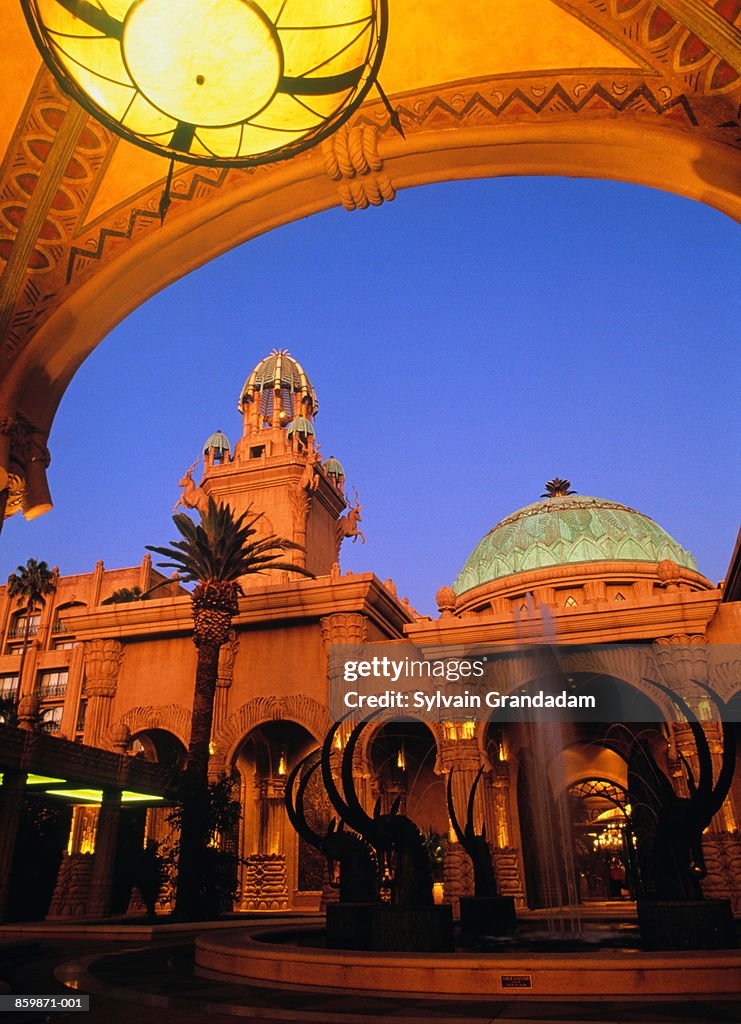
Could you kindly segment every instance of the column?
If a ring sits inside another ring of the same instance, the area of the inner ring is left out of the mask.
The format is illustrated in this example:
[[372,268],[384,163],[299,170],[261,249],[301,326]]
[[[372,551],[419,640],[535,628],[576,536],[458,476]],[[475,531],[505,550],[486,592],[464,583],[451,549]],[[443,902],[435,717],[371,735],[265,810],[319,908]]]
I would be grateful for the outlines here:
[[[471,722],[442,722],[443,739],[440,750],[440,764],[445,780],[446,792],[450,781],[456,818],[461,829],[465,832],[469,796],[482,762],[481,755]],[[459,843],[450,821],[450,825],[444,860],[444,901],[452,904],[456,914],[460,897],[474,895],[474,879],[471,859]],[[476,833],[480,835],[483,824],[490,816],[484,806],[487,796],[482,777],[477,790],[473,819]],[[491,844],[491,836],[487,826],[487,839]]]
[[[333,657],[333,651],[336,645],[343,645],[342,659],[351,657],[357,659],[362,656],[362,647],[368,642],[368,621],[366,616],[358,613],[334,613],[320,618],[321,636],[327,659],[327,677],[328,681],[327,704],[331,695],[339,696],[343,689],[341,664],[339,657]],[[349,650],[352,646],[356,650]]]
[[121,811],[121,790],[108,788],[103,791],[103,796],[99,814],[95,840],[95,853],[87,905],[87,916],[104,917],[109,914],[112,891],[114,866]]
[[520,867],[520,854],[513,842],[512,814],[511,803],[510,766],[505,758],[503,749],[501,755],[503,759],[494,763],[490,776],[484,781],[487,789],[491,794],[485,805],[491,816],[487,821],[487,834],[493,847],[493,856],[498,887],[501,894],[514,897],[517,907],[525,907],[525,896]]
[[21,819],[27,774],[23,772],[8,770],[3,773],[3,783],[0,789],[0,868],[0,921],[5,920],[17,834]]
[[[222,646],[219,652],[218,672],[215,695],[212,729],[212,736],[218,736],[228,714],[228,705],[229,695],[233,680],[234,668],[236,658],[240,644],[235,631],[231,629],[227,640]],[[218,777],[219,769],[217,764],[212,778]]]
[[61,735],[65,738],[75,740],[77,722],[80,714],[83,673],[83,645],[79,644],[69,652],[68,673],[68,680],[65,698],[63,715],[60,729]]
[[85,744],[102,747],[105,734],[110,724],[112,703],[116,693],[118,677],[123,654],[123,646],[119,641],[110,639],[87,641],[84,652],[85,678],[85,694],[88,699],[83,740]]

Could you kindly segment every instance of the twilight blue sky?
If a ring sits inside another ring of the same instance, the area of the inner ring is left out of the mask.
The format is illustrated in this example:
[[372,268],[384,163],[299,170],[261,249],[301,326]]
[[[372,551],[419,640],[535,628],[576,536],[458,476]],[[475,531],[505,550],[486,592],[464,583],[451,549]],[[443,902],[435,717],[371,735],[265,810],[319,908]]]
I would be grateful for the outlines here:
[[506,514],[538,498],[548,477],[567,476],[579,492],[619,500],[650,515],[696,555],[700,569],[714,581],[724,576],[738,527],[740,465],[739,390],[741,371],[738,228],[728,217],[697,203],[643,187],[589,180],[517,178],[454,183],[402,191],[393,203],[363,212],[328,211],[258,238],[172,285],[119,325],[80,369],[60,407],[51,437],[53,512],[30,524],[16,515],[0,537],[0,579],[31,555],[59,565],[64,574],[90,570],[99,557],[110,567],[139,563],[147,543],[163,543],[175,537],[169,514],[178,495],[177,481],[213,429],[222,428],[233,443],[241,430],[236,404],[243,378],[272,347],[285,347],[303,363],[319,394],[317,432],[323,453],[339,456],[361,496],[367,544],[344,544],[343,568],[391,576],[419,610],[433,612],[435,589],[452,581],[480,537]]

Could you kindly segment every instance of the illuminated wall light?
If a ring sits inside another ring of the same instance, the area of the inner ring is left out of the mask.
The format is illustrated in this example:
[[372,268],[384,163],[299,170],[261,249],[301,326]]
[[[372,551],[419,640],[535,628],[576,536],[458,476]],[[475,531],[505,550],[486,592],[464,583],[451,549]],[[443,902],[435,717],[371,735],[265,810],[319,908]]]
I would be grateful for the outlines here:
[[387,35],[387,0],[197,0],[20,0],[27,20],[42,57],[65,91],[108,128],[133,143],[172,159],[215,166],[252,166],[290,157],[316,144],[343,124],[362,102],[377,77]]
[[[92,804],[102,804],[103,790],[81,787],[68,789],[48,789],[44,791],[50,796],[57,796],[72,800],[79,803]],[[160,795],[145,794],[133,791],[122,791],[121,798],[121,803],[156,803],[164,801],[164,797]]]

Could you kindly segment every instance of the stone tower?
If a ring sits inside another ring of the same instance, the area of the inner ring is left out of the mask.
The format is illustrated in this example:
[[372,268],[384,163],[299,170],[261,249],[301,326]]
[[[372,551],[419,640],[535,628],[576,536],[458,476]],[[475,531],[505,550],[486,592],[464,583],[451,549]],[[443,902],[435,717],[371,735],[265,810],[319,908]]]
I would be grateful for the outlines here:
[[[229,504],[238,514],[250,507],[263,515],[259,527],[261,533],[272,533],[301,545],[305,552],[291,552],[291,561],[304,565],[317,576],[327,575],[338,560],[341,531],[338,520],[347,506],[344,496],[344,470],[336,458],[323,459],[318,450],[314,422],[318,409],[316,393],[302,366],[287,351],[275,350],[258,364],[247,378],[239,394],[238,409],[242,417],[242,435],[232,450],[227,438],[220,430],[211,435],[204,445],[204,471],[200,489],[206,495]],[[261,586],[268,578],[258,575],[244,580],[242,585]],[[186,493],[185,504],[197,505]]]

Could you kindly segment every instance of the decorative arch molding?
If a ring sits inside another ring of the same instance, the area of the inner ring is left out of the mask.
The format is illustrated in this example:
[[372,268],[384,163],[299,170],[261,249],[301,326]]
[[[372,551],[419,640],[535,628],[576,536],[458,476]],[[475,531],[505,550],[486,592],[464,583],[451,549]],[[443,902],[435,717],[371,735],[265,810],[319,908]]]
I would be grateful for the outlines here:
[[110,748],[112,744],[113,733],[117,726],[124,725],[128,728],[132,736],[140,732],[155,729],[160,729],[171,733],[187,748],[190,739],[191,721],[191,713],[184,707],[176,703],[172,703],[167,705],[141,706],[129,710],[110,726],[106,733],[104,740],[106,746]]
[[306,694],[281,696],[265,696],[254,698],[244,704],[229,717],[213,738],[214,752],[211,757],[209,770],[212,775],[225,771],[235,754],[239,744],[253,729],[269,721],[291,721],[304,727],[318,742],[322,741],[331,724],[327,708]]
[[[691,680],[696,679],[712,687],[721,699],[727,702],[741,690],[741,658],[729,659],[723,648],[701,643],[657,643],[650,647],[622,646],[593,647],[588,651],[559,648],[559,665],[564,674],[587,672],[613,678],[629,685],[651,700],[659,709],[667,722],[678,720],[678,709],[666,694],[651,683],[651,678],[671,688],[686,698],[691,695],[701,696]],[[517,657],[509,662],[499,662],[492,666],[491,687],[503,694],[511,693],[526,685],[535,683],[543,674],[542,660],[535,653]],[[491,718],[478,723],[477,734],[479,747],[483,754],[486,749],[486,734]],[[717,718],[717,710],[707,706],[705,711],[712,718]]]
[[386,725],[392,722],[406,721],[419,723],[425,726],[431,734],[435,749],[435,757],[434,770],[435,774],[442,774],[441,752],[443,748],[444,739],[443,726],[441,722],[433,722],[412,714],[408,714],[401,717],[398,711],[391,709],[385,709],[375,718],[370,726],[363,731],[356,749],[353,760],[354,769],[362,773],[370,771],[370,756],[371,748],[381,729]]
[[[566,746],[554,760],[554,765],[560,774],[558,782],[562,792],[568,791],[571,787],[580,783],[603,781],[615,786],[627,793],[627,762],[622,755],[607,745],[592,743],[588,744],[590,754],[590,767],[579,763],[582,759],[578,757],[580,744]],[[574,752],[577,756],[573,759]]]
[[[737,194],[738,152],[706,128],[698,129],[692,102],[667,86],[671,95],[663,100],[646,82],[630,84],[617,96],[612,83],[582,82],[583,74],[563,83],[543,75],[543,80],[509,83],[498,80],[402,97],[407,141],[378,125],[375,112],[361,115],[380,133],[370,165],[397,191],[422,184],[500,176],[555,175],[623,181],[650,186],[701,201],[739,219],[741,204]],[[33,409],[37,428],[47,434],[65,389],[82,362],[117,323],[167,285],[227,251],[267,231],[347,202],[346,188],[368,188],[363,175],[335,181],[332,162],[315,151],[286,165],[246,176],[227,174],[191,191],[190,182],[196,172],[187,171],[164,228],[159,228],[155,202],[161,182],[139,200],[146,207],[139,224],[134,208],[124,230],[114,226],[122,217],[117,210],[88,229],[86,246],[69,254],[68,277],[47,307],[35,317],[35,292],[29,299],[34,308],[20,311],[35,333],[17,341],[18,354],[0,390],[0,403],[15,410]],[[352,199],[358,205],[378,205],[371,193]]]

